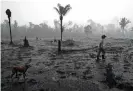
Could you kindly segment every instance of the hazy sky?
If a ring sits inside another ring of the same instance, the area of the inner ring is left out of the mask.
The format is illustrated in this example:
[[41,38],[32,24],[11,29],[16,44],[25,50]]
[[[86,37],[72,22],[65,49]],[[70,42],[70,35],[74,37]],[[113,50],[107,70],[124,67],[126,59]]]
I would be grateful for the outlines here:
[[66,22],[70,20],[79,24],[85,24],[89,18],[95,21],[96,22],[103,24],[111,23],[113,19],[118,18],[125,17],[129,19],[133,22],[133,0],[2,0],[1,5],[1,21],[2,23],[4,19],[7,19],[7,17],[5,13],[6,9],[8,9],[9,8],[12,12],[12,22],[15,20],[17,20],[20,26],[21,25],[28,24],[28,22],[32,22],[36,24],[38,24],[46,20],[48,21],[48,24],[52,25],[54,19],[59,19],[58,13],[52,8],[57,6],[57,3],[59,3],[64,6],[67,4],[70,4],[72,8],[70,12],[64,17],[64,21]]

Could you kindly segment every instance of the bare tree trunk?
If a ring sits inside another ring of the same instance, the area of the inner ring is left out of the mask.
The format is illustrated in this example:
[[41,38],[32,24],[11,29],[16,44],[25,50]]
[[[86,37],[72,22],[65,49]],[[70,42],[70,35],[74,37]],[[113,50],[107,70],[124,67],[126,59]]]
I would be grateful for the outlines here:
[[59,53],[61,50],[62,37],[63,28],[62,25],[63,16],[61,14],[60,19],[61,25],[60,23],[61,31],[61,40],[59,41],[58,42],[58,49]]
[[124,28],[123,29],[123,35],[125,39],[126,37],[126,32]]
[[62,41],[58,40],[58,52],[62,51],[61,50],[61,42]]
[[62,41],[62,34],[63,30],[62,23],[62,19],[61,22],[61,43]]
[[7,19],[9,19],[9,23],[10,33],[10,44],[13,44],[12,39],[12,34],[11,29],[10,18]]

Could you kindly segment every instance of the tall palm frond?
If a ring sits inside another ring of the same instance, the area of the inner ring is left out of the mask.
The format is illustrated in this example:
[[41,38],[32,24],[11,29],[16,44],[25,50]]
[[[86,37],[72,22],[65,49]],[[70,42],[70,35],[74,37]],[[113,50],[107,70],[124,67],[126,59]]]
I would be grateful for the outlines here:
[[54,7],[54,8],[58,13],[60,16],[61,14],[58,8]]
[[64,10],[64,8],[65,7],[61,6],[62,5],[58,3],[58,5],[57,5],[59,9],[60,13],[60,15],[62,15]]
[[64,8],[63,15],[64,17],[66,15],[69,10],[70,12],[71,7],[69,3],[68,6],[67,4]]

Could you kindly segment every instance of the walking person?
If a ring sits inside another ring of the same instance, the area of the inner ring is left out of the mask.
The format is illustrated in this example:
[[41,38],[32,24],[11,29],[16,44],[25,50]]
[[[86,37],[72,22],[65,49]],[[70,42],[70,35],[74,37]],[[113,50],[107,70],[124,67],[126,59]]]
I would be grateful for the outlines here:
[[105,54],[104,41],[106,37],[105,35],[102,35],[101,38],[102,39],[99,45],[99,47],[97,57],[96,61],[98,62],[99,61],[99,57],[102,51],[102,59],[105,60]]

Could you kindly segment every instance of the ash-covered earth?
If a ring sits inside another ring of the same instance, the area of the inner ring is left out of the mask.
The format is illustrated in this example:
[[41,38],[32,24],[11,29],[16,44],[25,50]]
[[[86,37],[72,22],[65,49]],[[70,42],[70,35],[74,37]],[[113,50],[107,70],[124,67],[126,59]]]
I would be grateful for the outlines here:
[[[9,41],[5,40],[2,40],[1,45],[1,91],[133,91],[133,40],[131,39],[117,39],[109,38],[105,41],[107,41],[106,46],[106,59],[105,61],[101,60],[98,62],[96,62],[96,57],[97,53],[98,45],[100,41],[99,39],[89,38],[85,38],[87,39],[77,40],[79,41],[69,40],[63,41],[62,46],[62,53],[58,54],[57,49],[58,45],[57,42],[53,42],[50,40],[40,39],[42,40],[29,39],[29,43],[31,47],[26,48],[22,47],[23,43],[23,40],[14,40],[14,45],[9,45]],[[12,72],[12,67],[17,66],[21,66],[27,63],[31,65],[31,67],[27,70],[26,74],[26,78],[24,82],[24,80],[22,74],[19,74],[19,81],[18,79],[14,77],[12,82],[10,76]],[[117,84],[110,88],[109,88],[108,84],[110,84],[110,83],[106,81],[107,77],[107,71],[106,73],[107,65],[110,63],[112,66],[112,73]]]

